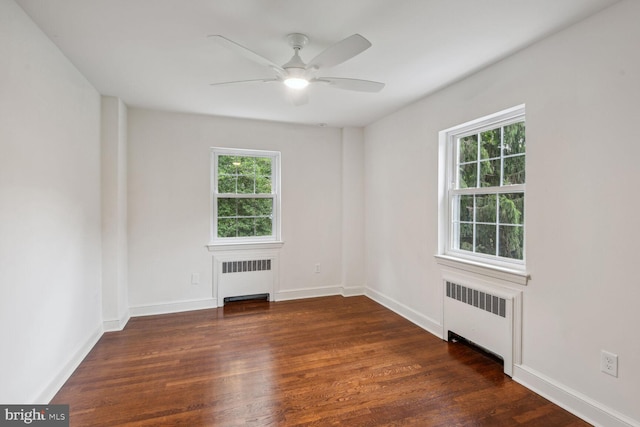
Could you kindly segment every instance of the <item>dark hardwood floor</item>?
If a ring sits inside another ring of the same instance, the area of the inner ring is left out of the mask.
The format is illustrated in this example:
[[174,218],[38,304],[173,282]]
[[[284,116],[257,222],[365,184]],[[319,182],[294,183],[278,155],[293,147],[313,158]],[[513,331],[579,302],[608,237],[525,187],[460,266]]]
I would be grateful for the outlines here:
[[70,404],[70,426],[336,426],[589,426],[581,420],[516,383],[503,374],[502,366],[489,356],[460,343],[447,343],[365,297],[328,297],[284,302],[238,302],[216,309],[131,319],[124,331],[106,333],[51,402]]

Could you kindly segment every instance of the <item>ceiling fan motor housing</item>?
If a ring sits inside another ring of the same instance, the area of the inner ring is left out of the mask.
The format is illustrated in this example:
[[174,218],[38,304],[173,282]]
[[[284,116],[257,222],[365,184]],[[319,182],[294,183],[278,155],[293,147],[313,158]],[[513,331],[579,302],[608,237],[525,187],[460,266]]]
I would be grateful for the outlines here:
[[306,79],[305,73],[306,71],[306,65],[299,55],[299,51],[309,43],[309,39],[306,35],[298,33],[292,33],[287,36],[289,43],[294,50],[294,54],[288,62],[281,67],[285,70],[287,70],[288,76],[287,80],[290,79]]
[[305,35],[300,33],[292,33],[287,35],[287,39],[289,43],[290,46],[295,49],[298,50],[302,49],[308,44],[309,40],[308,36]]

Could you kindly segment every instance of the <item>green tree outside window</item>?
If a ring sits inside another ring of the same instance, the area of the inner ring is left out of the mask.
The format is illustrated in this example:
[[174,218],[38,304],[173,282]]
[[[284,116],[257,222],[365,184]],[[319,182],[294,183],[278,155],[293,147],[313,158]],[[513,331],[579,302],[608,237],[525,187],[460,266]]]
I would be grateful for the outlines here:
[[457,174],[456,189],[464,191],[454,197],[455,211],[458,216],[453,218],[456,232],[454,246],[460,250],[518,260],[522,260],[524,256],[524,190],[507,192],[509,185],[520,189],[525,182],[525,122],[521,121],[458,138],[456,166]]
[[219,155],[217,165],[217,236],[222,238],[271,236],[273,232],[273,218],[274,200],[272,196],[273,190],[272,159],[268,157],[225,155]]

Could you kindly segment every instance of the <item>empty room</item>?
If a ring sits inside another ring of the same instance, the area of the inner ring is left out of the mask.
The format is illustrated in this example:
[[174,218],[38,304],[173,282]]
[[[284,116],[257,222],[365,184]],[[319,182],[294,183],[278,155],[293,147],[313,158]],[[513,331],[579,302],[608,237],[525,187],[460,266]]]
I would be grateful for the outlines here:
[[633,271],[640,249],[640,228],[636,224],[640,150],[635,125],[640,116],[640,5],[636,0],[348,0],[0,0],[0,425],[369,426],[571,426],[640,427],[640,342],[634,329],[640,325],[640,284]]

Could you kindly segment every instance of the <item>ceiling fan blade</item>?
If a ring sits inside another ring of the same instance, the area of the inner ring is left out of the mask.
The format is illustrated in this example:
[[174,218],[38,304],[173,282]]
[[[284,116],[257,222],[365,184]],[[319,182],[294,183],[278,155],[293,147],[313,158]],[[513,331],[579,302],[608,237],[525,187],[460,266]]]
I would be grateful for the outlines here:
[[346,78],[328,77],[320,77],[311,81],[314,82],[326,83],[333,87],[341,89],[363,92],[379,92],[384,88],[385,84],[383,83],[372,81]]
[[274,79],[254,79],[250,80],[230,81],[226,82],[210,83],[210,86],[214,86],[229,85],[245,83],[262,83],[277,82],[282,81],[276,78],[272,78]]
[[369,48],[372,44],[365,38],[359,34],[355,34],[329,47],[312,59],[307,66],[307,68],[327,68],[335,66],[348,60]]
[[239,54],[252,61],[271,68],[282,76],[287,75],[284,69],[270,60],[237,43],[220,35],[211,35],[207,37],[223,46],[238,53]]
[[308,93],[306,90],[298,90],[292,89],[294,90],[288,90],[288,97],[290,102],[295,106],[301,106],[307,104],[309,100]]

